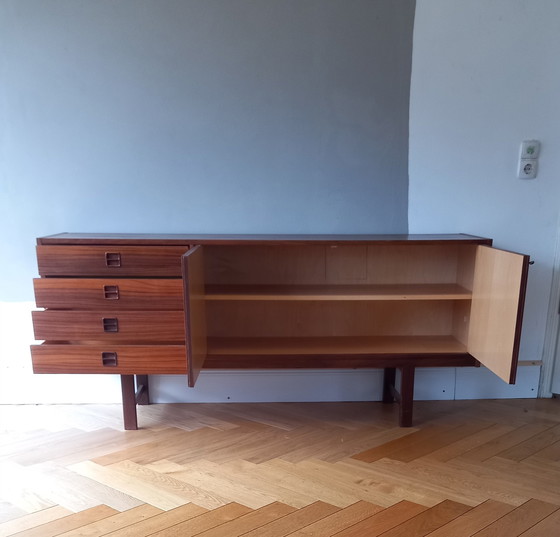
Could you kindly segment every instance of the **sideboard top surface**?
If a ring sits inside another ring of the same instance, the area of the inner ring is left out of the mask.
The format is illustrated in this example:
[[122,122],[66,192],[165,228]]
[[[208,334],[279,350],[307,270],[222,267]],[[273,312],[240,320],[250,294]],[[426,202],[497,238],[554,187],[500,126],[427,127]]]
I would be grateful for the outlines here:
[[62,233],[38,238],[36,242],[40,245],[111,245],[126,244],[181,245],[211,244],[252,245],[307,244],[315,243],[336,244],[353,244],[410,243],[458,242],[464,244],[493,244],[491,239],[465,234],[292,234],[180,234],[92,233]]

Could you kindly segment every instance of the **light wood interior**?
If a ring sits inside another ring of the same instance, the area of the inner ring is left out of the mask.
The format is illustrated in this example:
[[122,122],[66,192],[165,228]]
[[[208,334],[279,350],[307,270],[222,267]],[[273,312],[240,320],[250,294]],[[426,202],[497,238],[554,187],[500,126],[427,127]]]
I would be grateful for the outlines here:
[[361,354],[399,354],[405,353],[415,354],[466,353],[466,347],[451,336],[406,336],[398,338],[383,336],[376,337],[317,337],[295,338],[278,337],[274,338],[209,338],[209,354],[234,356],[235,355],[336,355]]
[[515,337],[519,325],[518,320],[523,305],[520,299],[519,282],[525,280],[528,260],[526,256],[483,246],[479,246],[477,250],[473,289],[472,308],[472,319],[470,324],[468,340],[468,350],[472,355],[506,382],[514,383],[517,366],[516,354],[514,347],[518,338]]
[[318,245],[217,245],[205,246],[204,270],[209,346],[209,354],[220,353],[225,344],[233,353],[252,352],[275,354],[280,349],[292,354],[377,353],[465,352],[469,323],[475,249],[472,245],[437,244]]
[[420,284],[382,285],[378,284],[364,285],[340,285],[333,284],[329,285],[212,285],[206,286],[206,301],[355,301],[363,301],[440,300],[470,300],[472,293],[467,289],[456,284]]

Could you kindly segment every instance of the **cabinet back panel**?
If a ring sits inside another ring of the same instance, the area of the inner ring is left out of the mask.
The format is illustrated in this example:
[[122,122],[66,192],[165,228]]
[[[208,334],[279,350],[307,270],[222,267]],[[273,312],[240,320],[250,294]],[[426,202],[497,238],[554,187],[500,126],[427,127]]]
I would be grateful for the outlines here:
[[454,301],[368,302],[273,302],[207,302],[208,337],[283,337],[358,336],[399,335],[451,335]]
[[476,245],[463,245],[458,248],[458,260],[457,283],[463,287],[472,291],[476,256]]
[[470,319],[470,313],[472,302],[470,301],[456,301],[454,305],[452,325],[452,334],[455,338],[466,346],[467,344]]
[[441,283],[455,283],[457,279],[458,255],[458,245],[444,245],[389,245],[369,246],[367,260],[367,283],[378,284],[418,284]]
[[[459,249],[466,258],[474,254],[455,244],[415,245],[362,245],[275,246],[205,246],[205,275],[207,284],[235,285],[252,284],[256,285],[339,284],[411,284],[456,283],[458,279]],[[468,261],[468,267],[461,271],[461,279],[467,283],[468,288],[472,288],[472,262]]]
[[316,284],[325,282],[325,248],[321,246],[310,246],[306,245],[298,246],[229,246],[205,246],[205,280],[207,284],[253,284],[257,285],[268,284]]

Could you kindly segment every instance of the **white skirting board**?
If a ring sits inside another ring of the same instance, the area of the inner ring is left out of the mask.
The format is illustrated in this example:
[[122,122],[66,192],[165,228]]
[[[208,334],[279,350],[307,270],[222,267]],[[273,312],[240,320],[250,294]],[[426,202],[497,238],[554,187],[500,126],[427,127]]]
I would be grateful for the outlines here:
[[[315,371],[303,370],[282,371],[207,371],[200,374],[195,388],[187,388],[185,377],[177,376],[155,375],[150,377],[150,395],[153,403],[203,402],[248,402],[341,401],[381,401],[383,370],[344,370],[340,371],[324,370]],[[484,368],[420,368],[416,370],[414,400],[439,400],[493,398],[533,398],[537,396],[540,367],[519,367],[517,384],[510,387]]]

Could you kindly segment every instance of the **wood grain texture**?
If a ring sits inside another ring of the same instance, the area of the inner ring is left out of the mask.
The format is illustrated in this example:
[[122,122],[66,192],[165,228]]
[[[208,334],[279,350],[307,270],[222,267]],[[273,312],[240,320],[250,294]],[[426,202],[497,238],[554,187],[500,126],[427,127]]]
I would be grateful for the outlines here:
[[[185,374],[187,370],[185,345],[124,345],[117,343],[107,343],[103,344],[95,343],[89,345],[51,344],[35,345],[31,347],[33,369],[35,373],[92,373],[115,374]],[[103,365],[103,352],[112,352],[117,354],[117,364],[113,366]]]
[[207,357],[207,322],[205,300],[204,249],[200,246],[196,246],[187,252],[182,259],[182,271],[184,283],[184,321],[185,325],[188,375],[188,386],[193,388]]
[[486,246],[479,246],[477,250],[473,289],[473,295],[467,349],[473,356],[506,382],[515,383],[521,326],[529,258],[527,256],[490,248]]
[[[86,245],[54,245],[44,246],[38,245],[37,250],[38,269],[41,276],[57,276],[62,277],[75,276],[119,278],[124,277],[181,277],[181,257],[185,252],[188,246],[136,246],[120,245],[112,249],[106,246]],[[120,266],[107,266],[106,259],[106,253],[120,254]]]
[[238,285],[228,286],[207,286],[206,295],[206,301],[227,301],[231,300],[240,301],[391,301],[414,300],[470,300],[472,294],[468,290],[455,284],[448,284],[414,285],[409,285],[312,285],[304,286],[274,285],[263,286],[251,285],[242,286]]
[[478,537],[526,535],[530,537],[555,535],[560,514],[560,471],[557,434],[560,423],[559,400],[419,401],[416,409],[424,425],[404,431],[395,425],[396,408],[380,403],[311,403],[146,405],[139,408],[139,431],[122,432],[118,405],[3,406],[0,445],[0,500],[15,517],[0,524],[0,536],[109,535],[116,537],[139,537],[151,535],[262,536],[338,537],[389,536]]
[[[167,279],[146,278],[142,279],[120,278],[35,278],[34,283],[35,298],[37,307],[42,308],[82,310],[178,310],[183,311],[183,283],[181,278]],[[113,294],[105,292],[113,287]]]
[[[32,312],[35,337],[36,340],[65,341],[95,341],[111,343],[127,343],[131,344],[154,343],[177,343],[185,340],[184,316],[182,311],[86,311],[63,311],[47,310]],[[110,319],[112,324],[109,328],[116,331],[110,331],[105,328],[104,321]]]

